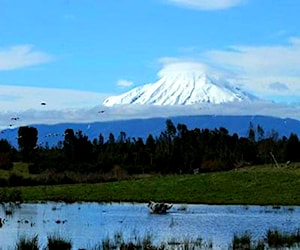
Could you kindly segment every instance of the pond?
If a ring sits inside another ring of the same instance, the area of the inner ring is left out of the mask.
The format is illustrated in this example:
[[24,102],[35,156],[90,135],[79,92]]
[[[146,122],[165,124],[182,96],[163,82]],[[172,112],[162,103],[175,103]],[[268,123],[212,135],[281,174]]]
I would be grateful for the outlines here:
[[154,243],[158,244],[162,241],[200,237],[207,242],[213,242],[214,249],[227,249],[235,233],[240,234],[250,232],[254,239],[264,237],[268,229],[276,229],[286,232],[293,232],[300,227],[300,207],[245,206],[219,205],[191,205],[175,204],[166,215],[150,214],[146,204],[122,203],[101,204],[97,203],[74,203],[70,204],[49,202],[47,203],[21,204],[19,208],[15,208],[12,215],[6,215],[4,209],[0,210],[0,217],[6,219],[0,230],[0,240],[2,249],[13,249],[18,239],[22,236],[30,236],[38,235],[40,246],[46,246],[48,235],[59,235],[72,241],[73,249],[93,247],[108,237],[112,238],[117,233],[122,232],[123,238],[128,239],[135,236],[144,237],[151,234]]

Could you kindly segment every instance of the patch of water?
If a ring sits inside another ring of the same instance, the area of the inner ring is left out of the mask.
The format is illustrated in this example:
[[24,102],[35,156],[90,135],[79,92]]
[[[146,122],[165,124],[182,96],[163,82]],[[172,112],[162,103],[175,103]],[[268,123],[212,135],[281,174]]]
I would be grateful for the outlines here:
[[227,249],[235,233],[240,234],[250,232],[254,239],[264,237],[268,229],[277,229],[284,232],[293,232],[300,227],[300,207],[243,206],[196,205],[189,205],[175,204],[166,215],[158,215],[149,213],[147,204],[121,203],[104,204],[94,203],[76,203],[70,204],[49,202],[47,203],[22,204],[19,208],[14,210],[12,215],[6,215],[4,210],[0,210],[0,218],[4,219],[4,223],[0,229],[0,249],[14,249],[16,242],[21,237],[38,235],[40,246],[45,247],[47,243],[47,237],[51,235],[59,235],[72,241],[73,249],[86,248],[90,246],[95,246],[108,237],[112,238],[117,233],[121,232],[125,240],[131,237],[144,237],[151,234],[154,243],[158,244],[163,241],[178,239],[201,237],[206,242],[212,241],[215,249]]

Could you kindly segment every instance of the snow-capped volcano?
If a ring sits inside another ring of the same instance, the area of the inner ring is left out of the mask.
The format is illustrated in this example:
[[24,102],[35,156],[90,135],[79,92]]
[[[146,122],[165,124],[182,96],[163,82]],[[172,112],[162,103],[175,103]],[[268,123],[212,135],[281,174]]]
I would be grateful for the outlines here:
[[213,74],[209,75],[202,67],[200,71],[197,67],[187,69],[183,67],[178,70],[180,65],[172,66],[159,72],[160,79],[156,83],[151,83],[135,88],[128,92],[117,96],[111,96],[104,101],[103,105],[110,106],[118,104],[142,104],[165,105],[185,105],[201,103],[212,103],[217,104],[236,101],[245,101],[243,100],[251,101],[257,99],[256,97],[243,91],[239,88],[233,86],[223,79]]

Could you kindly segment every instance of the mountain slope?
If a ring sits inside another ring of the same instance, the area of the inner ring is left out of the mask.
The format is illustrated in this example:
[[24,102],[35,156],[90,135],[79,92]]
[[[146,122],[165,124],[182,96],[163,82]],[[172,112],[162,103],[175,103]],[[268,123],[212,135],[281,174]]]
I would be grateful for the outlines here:
[[118,96],[112,96],[106,99],[103,103],[103,105],[110,106],[121,104],[142,104],[165,105],[187,105],[201,103],[211,103],[218,104],[227,102],[242,101],[252,101],[258,99],[254,96],[245,92],[238,88],[231,85],[225,80],[213,76],[209,76],[206,72],[200,71],[181,71],[165,74],[161,74],[161,78],[157,82],[148,84],[138,87]]

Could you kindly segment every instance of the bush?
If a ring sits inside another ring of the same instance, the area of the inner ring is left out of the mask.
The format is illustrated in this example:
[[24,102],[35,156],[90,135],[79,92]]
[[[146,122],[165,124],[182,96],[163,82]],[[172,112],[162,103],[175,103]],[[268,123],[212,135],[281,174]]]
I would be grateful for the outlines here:
[[42,168],[41,167],[39,164],[33,163],[35,164],[29,164],[28,166],[28,170],[30,174],[38,174],[42,172]]
[[230,167],[227,162],[223,161],[220,159],[216,159],[212,160],[207,160],[202,163],[201,168],[200,170],[206,172],[211,172],[225,170],[229,170],[230,168]]
[[33,186],[38,184],[36,180],[31,178],[25,178],[22,176],[14,173],[10,174],[10,175],[8,179],[8,186],[12,187],[21,186]]
[[7,202],[21,202],[23,201],[22,197],[22,193],[21,190],[15,190],[7,191],[9,190],[5,188],[1,188],[3,189],[0,189],[0,202],[6,203]]
[[6,153],[0,152],[0,169],[9,170],[11,170],[13,167],[13,161],[12,163],[11,158],[9,154],[10,153]]
[[4,187],[8,186],[8,180],[5,178],[0,178],[0,187]]

